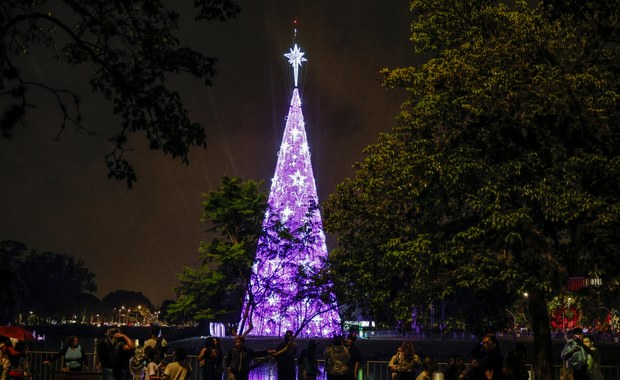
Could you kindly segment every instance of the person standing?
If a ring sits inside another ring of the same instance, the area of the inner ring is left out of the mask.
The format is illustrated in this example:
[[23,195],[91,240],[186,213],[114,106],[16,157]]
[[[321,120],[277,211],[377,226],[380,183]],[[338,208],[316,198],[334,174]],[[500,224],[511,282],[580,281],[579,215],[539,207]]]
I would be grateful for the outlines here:
[[180,347],[175,349],[174,354],[174,361],[168,364],[165,369],[163,375],[162,379],[177,380],[183,380],[188,379],[191,372],[191,367],[187,360],[187,352],[182,348]]
[[96,347],[97,356],[102,373],[102,380],[130,380],[130,375],[129,362],[135,349],[134,341],[121,332],[119,328],[111,328],[106,331],[106,337]]
[[359,348],[356,344],[357,336],[354,334],[349,334],[347,337],[347,348],[350,354],[350,359],[348,364],[349,372],[349,376],[350,380],[354,380],[358,379],[358,375],[360,370],[362,366],[362,357],[361,352]]
[[167,342],[165,338],[161,337],[161,331],[160,327],[155,325],[151,329],[150,338],[144,342],[144,346],[145,352],[148,350],[153,350],[155,355],[154,358],[156,363],[161,363],[165,358],[167,347]]
[[350,354],[348,350],[344,345],[344,340],[342,336],[335,336],[332,341],[332,344],[327,347],[324,352],[325,362],[325,367],[327,374],[327,380],[348,380],[348,363],[350,359]]
[[218,359],[216,360],[215,364],[216,376],[215,374],[216,380],[221,380],[224,372],[224,356],[220,338],[216,337],[212,338],[215,351],[216,349]]
[[268,354],[267,350],[261,351],[255,351],[246,347],[245,346],[245,338],[242,336],[237,336],[234,341],[234,347],[229,352],[226,357],[225,362],[227,370],[227,375],[229,380],[233,379],[240,380],[247,380],[249,376],[250,366],[251,360],[257,357],[265,356]]
[[459,354],[452,356],[449,365],[445,373],[445,380],[459,380],[462,376],[463,372],[466,370],[467,366],[465,365],[465,361],[463,356]]
[[0,344],[0,380],[7,380],[10,369],[10,362],[8,356],[8,352],[7,343],[3,342],[1,343]]
[[7,346],[9,357],[10,367],[7,379],[10,380],[26,380],[31,379],[30,366],[27,358],[29,347],[22,341],[18,341],[14,347]]
[[601,358],[599,349],[595,345],[593,337],[589,335],[585,335],[582,341],[584,348],[587,354],[586,360],[587,364],[587,368],[589,380],[604,380],[600,365]]
[[316,380],[319,373],[318,362],[316,357],[317,345],[314,340],[310,340],[307,344],[306,348],[302,350],[298,359],[298,380]]
[[504,380],[529,380],[529,375],[526,364],[527,352],[524,344],[520,342],[515,345],[515,346],[506,356],[505,360],[504,369]]
[[215,339],[211,337],[207,337],[204,346],[200,352],[198,358],[199,364],[202,369],[202,380],[221,380],[221,370],[223,358],[222,359],[221,351],[217,349]]
[[155,352],[152,350],[145,354],[148,359],[148,363],[145,370],[144,376],[144,380],[155,380],[159,379],[160,372],[160,368],[159,364],[155,360]]
[[87,358],[80,345],[78,337],[74,335],[67,337],[66,344],[59,352],[43,362],[44,365],[49,365],[58,358],[62,358],[63,362],[63,369],[67,371],[74,372],[82,371],[84,367],[88,366]]
[[587,355],[582,343],[583,331],[579,328],[572,329],[572,337],[568,339],[561,353],[561,358],[565,363],[565,368],[570,371],[572,370],[574,380],[588,380],[587,365]]
[[275,358],[277,366],[277,376],[278,380],[295,380],[295,360],[297,353],[297,345],[293,340],[293,331],[287,330],[284,335],[284,341],[277,345],[275,351],[268,352],[273,355]]
[[473,373],[475,379],[480,380],[501,380],[503,377],[503,359],[500,350],[499,343],[495,335],[491,334],[484,335],[479,344],[472,351],[472,357],[479,359],[479,365]]

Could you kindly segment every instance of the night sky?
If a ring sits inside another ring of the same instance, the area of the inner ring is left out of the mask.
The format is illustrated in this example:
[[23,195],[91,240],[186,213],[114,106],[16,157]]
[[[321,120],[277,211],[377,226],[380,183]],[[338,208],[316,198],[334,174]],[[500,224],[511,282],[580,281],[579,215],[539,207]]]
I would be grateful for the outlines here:
[[[130,191],[123,182],[108,179],[104,157],[113,148],[107,140],[118,120],[113,117],[110,104],[101,102],[100,96],[90,94],[83,71],[55,65],[44,53],[30,55],[27,61],[32,79],[44,81],[58,87],[69,87],[82,93],[84,121],[91,134],[77,134],[71,129],[64,131],[59,141],[53,141],[62,119],[50,98],[35,94],[38,108],[11,140],[0,140],[0,240],[17,240],[38,251],[70,254],[81,259],[96,276],[99,297],[118,289],[143,292],[156,306],[166,299],[174,299],[173,287],[178,284],[176,276],[184,266],[198,266],[198,244],[209,239],[204,231],[206,226],[200,222],[202,195],[216,188],[224,175],[264,181],[267,189],[273,175],[292,90],[292,71],[283,55],[297,42],[308,60],[300,71],[300,89],[309,143],[320,201],[325,201],[343,179],[352,175],[352,165],[363,158],[362,148],[375,142],[379,133],[391,131],[404,96],[402,92],[389,92],[381,87],[380,68],[411,65],[414,56],[409,38],[409,2],[405,0],[376,1],[342,0],[268,0],[242,3],[243,11],[235,20],[224,23],[195,23],[192,18],[183,18],[181,35],[183,43],[219,59],[214,86],[209,88],[188,77],[171,78],[171,83],[181,91],[192,118],[204,126],[207,134],[207,149],[194,149],[188,166],[157,151],[149,151],[144,135],[137,135],[130,142],[135,151],[128,157],[137,172],[138,181]],[[299,19],[297,39],[293,39],[292,19]],[[335,248],[331,238],[327,249]]]

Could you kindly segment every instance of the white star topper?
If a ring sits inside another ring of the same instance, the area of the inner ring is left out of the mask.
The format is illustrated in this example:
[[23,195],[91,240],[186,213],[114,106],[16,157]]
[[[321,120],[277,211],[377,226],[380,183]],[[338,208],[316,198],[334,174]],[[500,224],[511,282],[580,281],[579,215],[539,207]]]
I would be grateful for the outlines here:
[[294,44],[294,48],[290,49],[290,53],[284,54],[285,57],[288,58],[289,62],[293,67],[294,71],[294,76],[295,88],[298,84],[298,71],[299,65],[300,67],[302,63],[308,60],[302,56],[305,54],[300,50],[297,44]]

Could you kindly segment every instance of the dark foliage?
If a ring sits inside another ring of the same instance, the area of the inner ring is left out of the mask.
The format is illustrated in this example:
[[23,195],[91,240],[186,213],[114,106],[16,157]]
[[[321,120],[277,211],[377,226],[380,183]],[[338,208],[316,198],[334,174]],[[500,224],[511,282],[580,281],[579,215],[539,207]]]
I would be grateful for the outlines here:
[[[58,2],[9,0],[0,5],[0,97],[2,105],[0,117],[0,131],[3,138],[13,137],[28,114],[38,107],[33,102],[32,91],[42,89],[50,96],[43,101],[56,104],[60,117],[58,136],[70,125],[82,132],[88,131],[82,120],[80,96],[69,82],[65,88],[56,88],[49,84],[34,80],[27,74],[25,57],[33,51],[46,50],[67,69],[80,68],[84,76],[81,80],[89,83],[92,91],[100,94],[111,103],[113,112],[121,121],[110,123],[111,130],[105,132],[113,146],[105,158],[109,177],[126,181],[129,187],[137,180],[136,173],[126,158],[129,136],[138,133],[145,134],[151,149],[159,150],[187,164],[190,147],[206,146],[204,128],[190,119],[179,93],[167,85],[171,75],[187,74],[210,86],[216,73],[216,59],[184,46],[177,36],[180,14],[170,9],[161,1],[131,0],[127,1],[85,0],[63,0]],[[223,21],[235,16],[241,10],[235,0],[196,0],[194,6],[197,20],[216,20]]]

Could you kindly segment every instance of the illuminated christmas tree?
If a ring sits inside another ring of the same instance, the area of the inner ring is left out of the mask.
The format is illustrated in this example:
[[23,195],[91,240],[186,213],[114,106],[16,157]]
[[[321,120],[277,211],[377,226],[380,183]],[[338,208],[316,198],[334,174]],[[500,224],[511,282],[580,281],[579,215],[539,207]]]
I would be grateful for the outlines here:
[[312,278],[300,274],[309,275],[319,270],[327,257],[327,250],[318,203],[316,187],[311,162],[298,88],[298,74],[301,63],[307,61],[296,43],[285,56],[292,66],[294,75],[294,89],[268,201],[269,206],[263,224],[264,235],[259,241],[249,292],[246,298],[244,311],[250,304],[252,312],[248,316],[254,328],[249,335],[266,336],[278,336],[289,330],[297,331],[301,327],[300,336],[329,336],[340,331],[339,317],[334,298],[327,285],[318,286]]

